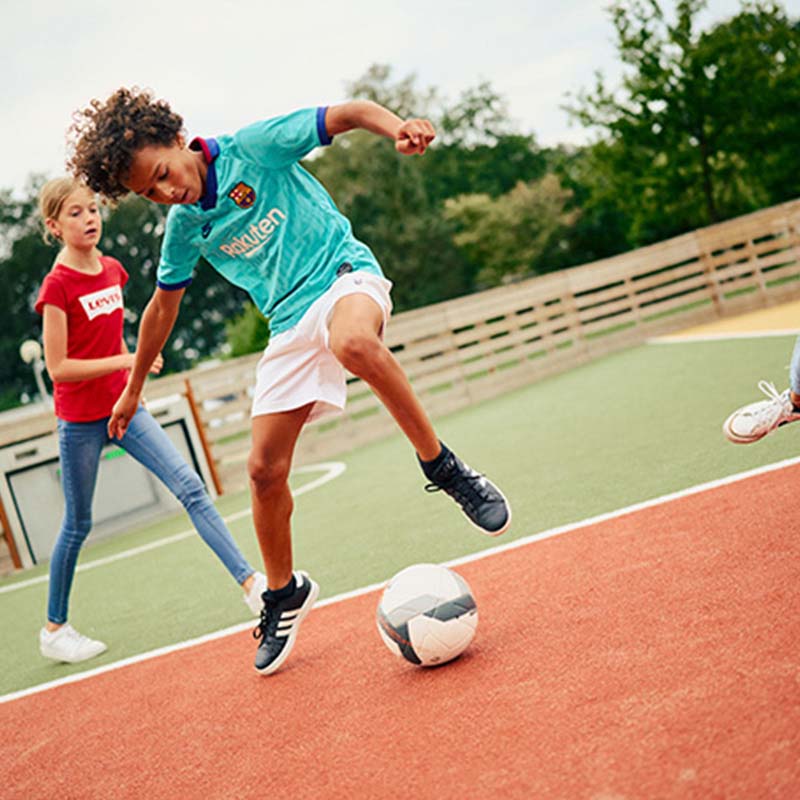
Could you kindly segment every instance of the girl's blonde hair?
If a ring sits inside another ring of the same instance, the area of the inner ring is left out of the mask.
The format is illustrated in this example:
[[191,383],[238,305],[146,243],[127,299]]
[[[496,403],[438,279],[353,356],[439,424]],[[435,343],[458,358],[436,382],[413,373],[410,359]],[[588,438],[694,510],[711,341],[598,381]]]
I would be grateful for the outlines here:
[[[70,176],[53,179],[44,184],[39,194],[39,210],[43,221],[50,219],[57,219],[68,196],[77,190],[82,188],[91,191],[82,181]],[[53,243],[53,236],[46,226],[43,226],[43,239],[47,245]]]

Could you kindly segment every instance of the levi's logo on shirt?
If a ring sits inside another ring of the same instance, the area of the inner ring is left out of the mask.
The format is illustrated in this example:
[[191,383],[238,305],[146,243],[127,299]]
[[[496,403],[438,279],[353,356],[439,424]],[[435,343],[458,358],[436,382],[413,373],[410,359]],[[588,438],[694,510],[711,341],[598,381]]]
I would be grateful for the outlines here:
[[98,291],[79,297],[79,300],[87,315],[90,321],[102,314],[109,314],[118,309],[123,309],[123,296],[119,285],[114,285]]

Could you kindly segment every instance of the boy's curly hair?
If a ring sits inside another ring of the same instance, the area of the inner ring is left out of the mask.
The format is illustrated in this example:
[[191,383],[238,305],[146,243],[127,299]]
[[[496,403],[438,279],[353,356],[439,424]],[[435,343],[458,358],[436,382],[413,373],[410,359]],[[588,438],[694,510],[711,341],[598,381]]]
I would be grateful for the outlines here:
[[149,145],[173,145],[183,129],[183,118],[171,109],[166,101],[155,99],[151,90],[119,88],[105,103],[95,99],[85,109],[75,112],[67,136],[70,155],[67,163],[70,170],[93,190],[113,201],[122,197],[130,191],[123,184],[130,171],[134,156],[138,150]]

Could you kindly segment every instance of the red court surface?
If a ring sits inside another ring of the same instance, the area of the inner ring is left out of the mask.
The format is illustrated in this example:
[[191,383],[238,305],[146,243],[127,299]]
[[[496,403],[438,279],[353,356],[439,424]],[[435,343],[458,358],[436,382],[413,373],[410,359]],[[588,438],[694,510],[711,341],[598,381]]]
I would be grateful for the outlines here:
[[375,593],[318,608],[304,624],[295,651],[283,670],[267,679],[252,672],[253,640],[241,633],[0,705],[3,736],[0,794],[3,798],[204,798],[437,798],[525,798],[607,800],[800,798],[800,465],[685,497],[458,566],[474,590],[481,615],[477,638],[463,659],[434,670],[421,670],[392,657],[374,628]]

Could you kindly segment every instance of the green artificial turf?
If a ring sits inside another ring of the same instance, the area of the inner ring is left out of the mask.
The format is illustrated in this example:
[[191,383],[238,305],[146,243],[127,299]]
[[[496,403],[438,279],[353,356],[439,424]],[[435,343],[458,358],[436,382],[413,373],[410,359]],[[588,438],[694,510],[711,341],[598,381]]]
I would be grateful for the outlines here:
[[[723,420],[735,407],[761,398],[755,384],[763,377],[785,388],[792,337],[639,346],[435,421],[440,437],[467,462],[499,484],[513,506],[513,528],[500,539],[486,538],[469,525],[449,498],[440,493],[427,493],[410,446],[400,434],[339,457],[348,467],[342,476],[297,498],[294,519],[295,561],[321,584],[323,598],[381,581],[409,563],[450,559],[796,455],[800,441],[800,425],[783,430],[752,446],[734,446],[720,433]],[[0,655],[0,694],[49,681],[248,620],[248,613],[232,580],[197,535],[156,549],[76,574],[69,619],[79,631],[108,642],[109,651],[93,661],[73,666],[51,664],[38,655],[37,632],[44,619],[47,588],[45,582],[0,595],[4,642]],[[181,515],[84,547],[82,564],[189,529],[188,518]],[[253,565],[261,565],[251,519],[248,514],[231,525],[232,533]],[[247,492],[220,498],[218,505],[224,516],[249,508]],[[45,565],[0,581],[0,588],[46,573]],[[299,486],[317,476],[303,473],[294,485]]]

